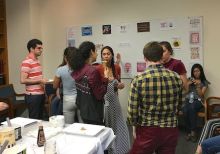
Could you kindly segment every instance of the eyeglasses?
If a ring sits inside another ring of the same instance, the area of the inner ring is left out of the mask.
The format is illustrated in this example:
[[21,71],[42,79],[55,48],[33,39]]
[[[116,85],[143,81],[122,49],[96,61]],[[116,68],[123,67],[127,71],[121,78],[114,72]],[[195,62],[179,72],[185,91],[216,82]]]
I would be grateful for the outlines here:
[[36,47],[36,49],[43,50],[43,48],[41,47]]

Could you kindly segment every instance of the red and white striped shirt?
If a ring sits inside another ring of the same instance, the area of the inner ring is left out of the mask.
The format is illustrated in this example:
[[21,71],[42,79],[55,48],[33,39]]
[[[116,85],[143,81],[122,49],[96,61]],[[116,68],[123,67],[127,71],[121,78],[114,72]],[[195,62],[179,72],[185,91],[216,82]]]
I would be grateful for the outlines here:
[[[40,64],[40,62],[39,60],[35,58],[33,54],[29,53],[27,57],[22,61],[21,68],[21,72],[24,72],[28,74],[28,78],[30,79],[34,79],[38,80],[39,79],[43,79],[42,68]],[[39,94],[44,94],[44,88],[41,84],[37,84],[29,85],[27,84],[25,85],[26,89],[26,94],[38,95]]]

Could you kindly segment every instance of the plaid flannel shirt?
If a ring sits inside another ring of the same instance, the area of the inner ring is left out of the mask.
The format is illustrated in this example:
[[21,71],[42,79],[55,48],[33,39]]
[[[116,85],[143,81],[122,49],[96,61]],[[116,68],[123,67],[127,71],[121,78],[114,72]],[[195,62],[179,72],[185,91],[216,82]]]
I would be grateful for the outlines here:
[[183,84],[178,74],[174,72],[164,68],[162,64],[153,65],[149,66],[143,74],[137,76],[132,80],[129,94],[128,107],[128,122],[132,125],[150,126],[163,127],[177,127],[177,109],[182,105],[183,93]]

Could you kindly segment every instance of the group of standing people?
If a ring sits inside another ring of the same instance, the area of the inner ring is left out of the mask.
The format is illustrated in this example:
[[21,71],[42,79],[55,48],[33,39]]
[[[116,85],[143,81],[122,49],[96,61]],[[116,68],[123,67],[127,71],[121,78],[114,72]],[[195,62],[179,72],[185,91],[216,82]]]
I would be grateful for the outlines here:
[[[169,42],[164,41],[162,42],[151,42],[145,45],[143,52],[145,61],[150,65],[142,74],[135,76],[131,83],[128,105],[128,121],[133,127],[134,143],[130,153],[134,154],[149,153],[175,153],[175,149],[178,139],[177,116],[180,110],[183,111],[187,128],[187,140],[195,141],[196,135],[195,131],[196,125],[196,114],[203,106],[202,102],[209,83],[206,79],[202,66],[199,64],[194,64],[191,71],[191,77],[187,79],[186,70],[184,64],[179,60],[172,58],[173,51]],[[116,139],[109,149],[109,153],[128,153],[130,148],[130,140],[127,126],[122,114],[121,108],[118,97],[118,89],[124,89],[124,84],[120,81],[121,73],[120,66],[114,60],[114,53],[112,47],[106,46],[101,50],[102,64],[93,65],[98,55],[94,43],[87,41],[80,43],[79,48],[71,47],[67,47],[64,51],[63,63],[57,68],[53,84],[54,88],[62,90],[63,108],[63,113],[65,118],[65,122],[70,124],[75,122],[74,116],[77,115],[79,122],[90,124],[105,125],[112,128],[116,135]],[[29,117],[36,119],[42,119],[43,106],[45,98],[44,93],[44,85],[48,80],[43,78],[42,69],[38,59],[41,54],[43,49],[42,42],[36,38],[28,42],[27,46],[29,53],[21,65],[21,83],[26,85],[26,91],[25,100],[28,105]],[[184,104],[184,92],[188,92]]]
[[[85,40],[78,48],[72,47],[67,47],[64,51],[63,63],[57,68],[53,83],[53,87],[62,91],[62,95],[63,105],[63,112],[66,123],[70,124],[75,122],[74,116],[77,115],[79,122],[90,124],[105,125],[112,128],[116,136],[115,142],[111,146],[108,153],[129,153],[130,145],[128,129],[125,121],[122,115],[121,107],[119,103],[118,94],[118,89],[123,89],[124,85],[120,80],[121,71],[119,65],[115,64],[114,59],[114,53],[112,47],[105,47],[102,49],[101,56],[104,64],[93,65],[98,55],[94,43]],[[22,62],[21,69],[21,83],[25,84],[26,90],[25,100],[28,106],[29,114],[29,118],[42,119],[43,113],[43,107],[45,99],[44,90],[44,85],[49,81],[43,78],[42,68],[38,59],[44,49],[41,41],[37,39],[33,39],[29,41],[27,46],[29,53],[25,60]]]
[[203,102],[205,93],[208,87],[209,82],[206,78],[202,66],[199,64],[193,64],[191,71],[191,77],[187,79],[186,70],[184,64],[179,60],[172,58],[173,50],[169,42],[165,41],[160,42],[151,42],[145,45],[144,50],[143,48],[144,59],[148,62],[149,66],[144,73],[135,77],[132,81],[129,95],[128,116],[129,121],[134,127],[133,135],[135,139],[131,152],[133,154],[155,153],[175,153],[175,149],[177,144],[178,135],[177,122],[177,117],[180,112],[183,112],[187,131],[186,139],[195,142],[197,139],[196,132],[197,114],[203,107]]

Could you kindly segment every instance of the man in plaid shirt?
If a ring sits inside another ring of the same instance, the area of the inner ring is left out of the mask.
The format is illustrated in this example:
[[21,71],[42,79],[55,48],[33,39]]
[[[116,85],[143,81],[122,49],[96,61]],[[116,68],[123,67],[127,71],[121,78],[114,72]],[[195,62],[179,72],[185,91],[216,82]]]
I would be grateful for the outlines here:
[[151,42],[146,44],[143,50],[145,60],[149,65],[145,72],[137,76],[132,80],[131,85],[129,96],[128,109],[128,120],[130,124],[134,126],[133,134],[135,139],[130,154],[151,154],[154,152],[161,154],[175,154],[175,150],[177,143],[178,138],[177,117],[177,113],[182,103],[182,98],[183,84],[178,74],[163,67],[161,63],[161,59],[163,54],[163,49],[158,42]]

